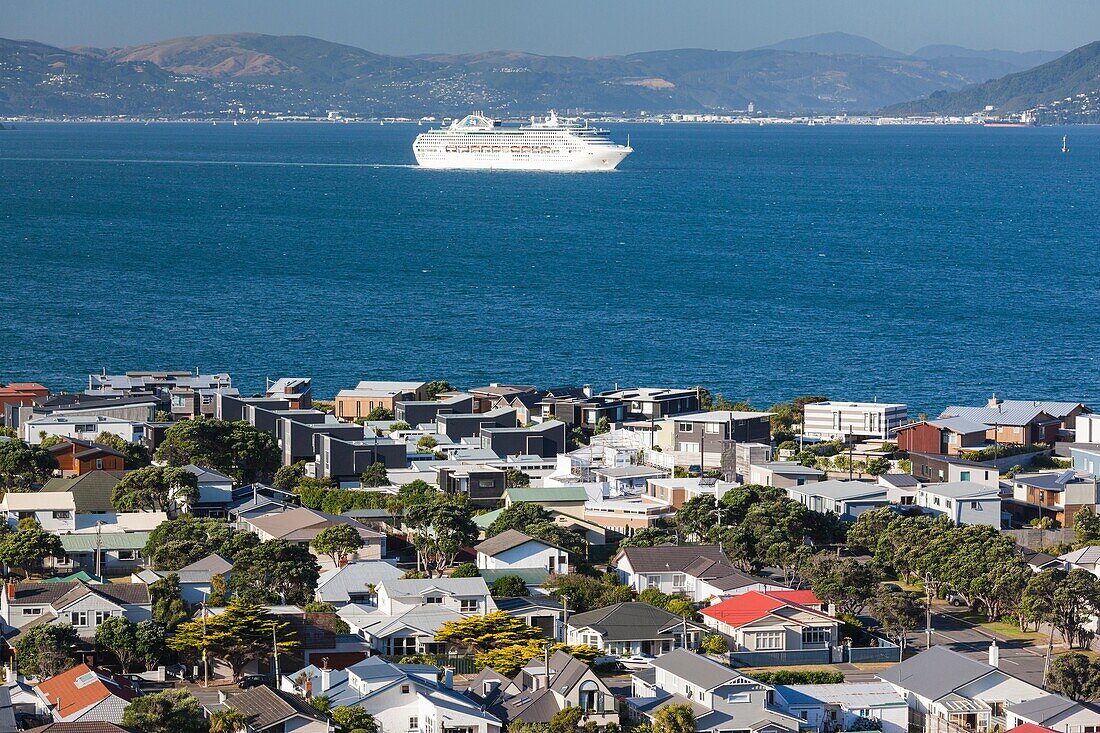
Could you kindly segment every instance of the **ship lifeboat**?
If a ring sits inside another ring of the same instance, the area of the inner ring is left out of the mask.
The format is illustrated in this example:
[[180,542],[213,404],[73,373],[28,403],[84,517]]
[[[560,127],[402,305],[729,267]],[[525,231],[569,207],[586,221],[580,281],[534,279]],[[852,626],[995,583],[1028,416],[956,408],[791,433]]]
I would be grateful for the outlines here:
[[545,153],[550,153],[552,149],[548,146],[542,146],[540,150],[540,152]]
[[491,145],[491,152],[496,153],[500,153],[501,151],[501,147],[497,145],[493,145],[492,147]]
[[511,145],[511,152],[514,153],[519,153],[520,151],[520,146],[513,145],[512,147]]
[[457,146],[451,145],[447,145],[446,148],[446,152],[448,153],[452,153],[457,151]]

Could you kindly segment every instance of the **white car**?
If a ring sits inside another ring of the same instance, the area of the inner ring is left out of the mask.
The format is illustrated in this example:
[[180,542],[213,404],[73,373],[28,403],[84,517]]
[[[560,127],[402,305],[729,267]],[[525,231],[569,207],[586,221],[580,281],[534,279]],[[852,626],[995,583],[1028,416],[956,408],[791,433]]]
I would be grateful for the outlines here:
[[640,670],[649,668],[654,657],[643,655],[630,655],[632,656],[619,657],[618,662],[621,666],[629,670]]

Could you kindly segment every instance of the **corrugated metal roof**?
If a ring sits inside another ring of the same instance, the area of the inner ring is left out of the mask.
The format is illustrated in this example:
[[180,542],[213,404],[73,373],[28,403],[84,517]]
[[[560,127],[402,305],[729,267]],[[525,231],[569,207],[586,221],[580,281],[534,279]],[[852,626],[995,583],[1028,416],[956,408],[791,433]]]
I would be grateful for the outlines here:
[[[146,546],[151,532],[103,532],[98,535],[98,547],[103,550],[140,550]],[[66,552],[94,552],[97,547],[97,533],[82,533],[80,534],[66,534],[60,535],[62,546]]]

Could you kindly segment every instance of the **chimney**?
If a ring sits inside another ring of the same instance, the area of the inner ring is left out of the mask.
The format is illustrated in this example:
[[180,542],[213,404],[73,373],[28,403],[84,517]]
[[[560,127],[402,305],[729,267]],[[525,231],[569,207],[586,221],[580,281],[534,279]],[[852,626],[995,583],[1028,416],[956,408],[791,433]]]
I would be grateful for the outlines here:
[[333,671],[327,668],[320,669],[320,692],[326,692],[332,685],[331,675]]
[[218,690],[218,703],[224,704],[227,698],[226,693],[222,690]]
[[14,601],[16,596],[16,590],[15,585],[13,581],[9,580],[7,583],[7,597],[9,601]]
[[996,393],[993,393],[990,399],[987,403],[987,408],[997,408],[1001,405],[1002,401],[997,397]]
[[593,394],[592,388],[590,384],[586,384],[582,386],[582,393],[585,398],[592,398]]
[[313,679],[311,675],[306,681],[304,685],[304,696],[307,700],[312,697],[313,683]]
[[447,667],[444,669],[443,686],[448,689],[453,689],[453,679],[454,667]]
[[999,667],[999,648],[997,645],[996,640],[993,640],[988,650],[988,664],[995,668]]

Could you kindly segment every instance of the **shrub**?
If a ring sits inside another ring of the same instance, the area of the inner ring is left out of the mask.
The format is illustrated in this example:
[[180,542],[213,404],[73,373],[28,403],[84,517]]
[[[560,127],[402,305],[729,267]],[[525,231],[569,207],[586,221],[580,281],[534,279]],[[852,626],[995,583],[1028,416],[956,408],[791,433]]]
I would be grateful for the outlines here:
[[766,684],[790,685],[797,684],[838,684],[844,682],[844,673],[824,670],[806,670],[780,669],[753,673],[751,678]]
[[720,655],[728,652],[728,645],[725,638],[719,634],[705,634],[701,643],[701,649],[708,654]]

